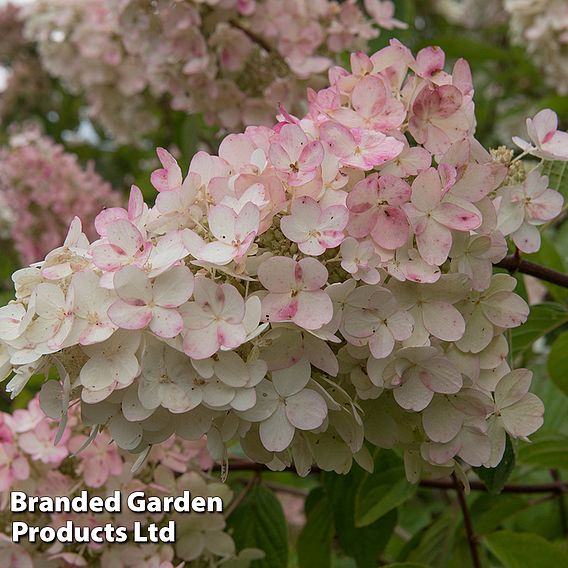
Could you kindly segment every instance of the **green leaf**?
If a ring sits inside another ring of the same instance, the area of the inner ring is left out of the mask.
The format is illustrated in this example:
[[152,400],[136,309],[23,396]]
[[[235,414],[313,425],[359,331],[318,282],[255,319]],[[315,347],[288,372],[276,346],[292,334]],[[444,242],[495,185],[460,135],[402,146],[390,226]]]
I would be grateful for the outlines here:
[[515,464],[515,455],[513,446],[507,434],[506,439],[505,451],[501,462],[495,468],[475,467],[473,468],[475,472],[485,484],[489,492],[494,495],[499,494],[502,490],[507,480],[513,471]]
[[535,394],[543,401],[545,409],[544,423],[535,439],[542,439],[544,436],[560,434],[568,436],[568,408],[568,397],[564,396],[560,390],[552,380],[548,380],[548,374],[545,363],[531,365],[534,375],[531,391]]
[[542,174],[548,176],[549,180],[549,187],[558,191],[566,197],[568,196],[568,169],[567,162],[563,161],[544,161],[542,169]]
[[[537,253],[524,255],[527,260],[540,264],[562,273],[566,272],[566,268],[564,260],[557,247],[552,239],[553,237],[546,234],[541,234],[541,246]],[[562,287],[542,280],[542,284],[547,288],[555,301],[565,304],[568,299],[568,289]],[[567,172],[567,182],[568,180],[568,170]]]
[[430,568],[428,565],[420,563],[408,562],[404,562],[400,563],[395,563],[386,565],[382,568]]
[[513,339],[513,356],[521,354],[531,347],[534,341],[556,329],[562,325],[568,322],[568,310],[562,305],[550,302],[546,302],[531,307],[531,312],[526,322],[521,326],[514,329],[512,333]]
[[486,493],[479,496],[473,503],[470,508],[476,533],[482,535],[491,533],[500,528],[504,521],[510,518],[516,514],[525,510],[531,506],[526,498],[520,495],[506,494],[502,494],[497,497]]
[[375,458],[374,472],[366,475],[357,491],[355,507],[355,523],[357,527],[367,526],[397,507],[413,496],[416,491],[417,486],[408,482],[406,478],[403,461],[394,452],[387,450],[379,450]]
[[486,542],[489,549],[506,568],[557,568],[568,566],[568,553],[540,536],[530,533],[517,533],[509,531],[499,531],[487,537]]
[[407,561],[422,562],[436,566],[446,566],[451,554],[454,545],[456,530],[458,524],[458,508],[448,508],[445,512],[440,515],[436,520],[420,533],[415,546],[408,554]]
[[333,511],[335,528],[339,542],[346,555],[353,557],[356,561],[358,568],[376,568],[381,553],[385,548],[392,534],[397,521],[397,511],[393,510],[370,525],[358,528],[355,524],[355,502],[358,488],[365,476],[365,472],[358,466],[354,465],[348,475],[339,475],[332,473],[323,474],[323,483]]
[[518,457],[519,462],[532,465],[537,465],[548,468],[568,469],[568,436],[553,436],[544,439],[540,439],[531,443],[524,444],[519,448]]
[[287,525],[282,508],[279,501],[272,491],[262,485],[257,485],[250,492],[229,518],[228,525],[233,532],[233,537],[239,551],[245,548],[257,548],[265,551],[264,559],[253,561],[250,568],[286,568],[288,564],[288,538]]
[[552,345],[550,353],[548,358],[547,365],[548,372],[555,385],[567,395],[568,395],[568,332],[565,332],[558,336]]
[[315,566],[323,568],[327,568],[331,566],[332,556],[332,542],[334,534],[333,512],[329,501],[326,496],[321,494],[319,488],[315,490],[320,494],[317,503],[313,504],[307,516],[307,521],[302,530],[299,536],[297,546],[299,568],[311,568]]

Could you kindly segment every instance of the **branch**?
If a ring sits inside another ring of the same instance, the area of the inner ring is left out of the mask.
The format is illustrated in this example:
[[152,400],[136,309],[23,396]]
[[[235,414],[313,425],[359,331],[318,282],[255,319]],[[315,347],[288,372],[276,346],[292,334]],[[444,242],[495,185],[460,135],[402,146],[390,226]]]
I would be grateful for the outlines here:
[[261,37],[254,32],[249,29],[238,22],[233,20],[229,22],[233,27],[243,32],[251,41],[259,46],[265,51],[270,54],[275,52],[274,48],[267,42]]
[[[568,517],[563,493],[559,493],[558,496],[559,511],[560,515],[562,530],[564,536],[568,535]],[[558,484],[562,484],[562,479],[560,474],[557,469],[551,469],[550,471],[552,479]]]
[[463,487],[454,472],[452,475],[454,486],[456,490],[459,504],[463,515],[465,529],[474,568],[481,568],[481,562],[479,554],[477,538],[475,534],[470,513],[465,496]]
[[245,486],[242,490],[230,504],[225,513],[225,519],[228,519],[242,502],[244,499],[250,492],[260,481],[260,472],[257,471],[247,482]]
[[[563,482],[555,483],[533,484],[525,484],[505,485],[501,493],[531,494],[545,493],[568,494],[568,484]],[[419,485],[423,488],[450,490],[455,488],[455,484],[450,480],[422,480]],[[485,484],[480,481],[470,481],[470,489],[476,491],[487,491]]]
[[544,266],[522,259],[520,257],[513,255],[509,255],[499,262],[494,265],[505,269],[512,273],[518,272],[529,275],[565,288],[568,288],[568,275],[548,268]]
[[[523,484],[505,485],[501,493],[531,494],[548,493],[561,494],[568,494],[568,482],[560,480],[553,483],[531,484]],[[229,472],[234,471],[270,471],[265,464],[253,462],[245,459],[234,459],[229,462]],[[452,479],[438,479],[436,480],[426,479],[419,482],[420,487],[426,489],[430,489],[451,490],[455,489],[455,484]],[[483,482],[475,480],[470,481],[470,490],[479,491],[487,491],[487,488]],[[311,473],[316,474],[322,471],[317,467],[312,467]],[[215,471],[220,471],[220,464],[215,464],[212,469]],[[286,471],[295,471],[294,468],[286,468]]]

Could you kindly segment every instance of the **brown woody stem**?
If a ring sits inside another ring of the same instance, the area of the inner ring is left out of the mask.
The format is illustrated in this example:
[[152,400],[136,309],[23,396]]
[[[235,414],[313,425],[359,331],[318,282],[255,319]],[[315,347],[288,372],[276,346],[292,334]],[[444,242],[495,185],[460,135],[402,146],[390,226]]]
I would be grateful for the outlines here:
[[468,544],[469,545],[472,561],[474,568],[481,568],[481,562],[479,554],[478,543],[474,530],[470,512],[467,503],[464,492],[464,488],[454,472],[452,475],[455,491],[456,489],[459,504],[462,511]]
[[[519,484],[505,485],[502,491],[504,493],[529,494],[554,493],[557,494],[568,494],[568,482],[559,480],[553,483],[529,484]],[[230,460],[228,471],[270,471],[265,464],[258,463],[247,460],[240,459]],[[455,484],[452,479],[439,479],[435,480],[427,479],[419,482],[420,487],[426,489],[455,490]],[[485,485],[482,481],[473,480],[469,482],[471,490],[478,491],[488,491]],[[310,473],[320,473],[321,471],[318,467],[313,467]],[[220,470],[220,464],[215,464],[212,469],[216,471]],[[294,468],[287,468],[288,471],[294,471]]]
[[510,255],[494,265],[505,269],[512,273],[518,272],[535,277],[541,280],[543,280],[568,289],[568,275],[548,268],[544,266],[523,259],[516,255]]

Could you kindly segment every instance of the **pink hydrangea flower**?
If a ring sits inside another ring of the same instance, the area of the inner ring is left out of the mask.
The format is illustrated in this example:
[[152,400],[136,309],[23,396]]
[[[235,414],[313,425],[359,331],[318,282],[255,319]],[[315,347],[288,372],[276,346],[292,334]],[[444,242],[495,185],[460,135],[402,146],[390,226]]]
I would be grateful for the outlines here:
[[281,229],[284,235],[292,241],[298,243],[298,247],[303,253],[314,256],[321,255],[326,249],[338,246],[342,241],[344,237],[343,231],[348,221],[348,211],[342,204],[323,208],[311,197],[306,196],[292,200],[291,215],[281,218]]
[[0,444],[0,491],[8,491],[15,481],[19,481],[26,480],[30,473],[30,468],[29,463],[20,450],[13,446],[6,444]]
[[185,266],[178,266],[159,276],[152,283],[147,277],[145,273],[137,267],[132,266],[124,268],[116,273],[114,277],[114,286],[119,299],[114,302],[108,310],[108,316],[115,325],[123,329],[136,330],[149,326],[150,330],[160,337],[171,338],[179,334],[183,328],[183,320],[177,309],[189,299],[193,291],[193,276],[190,270]]
[[96,266],[102,270],[109,272],[116,271],[131,264],[140,267],[147,261],[151,251],[152,245],[150,241],[146,240],[142,233],[129,220],[123,219],[119,219],[109,224],[106,228],[106,237],[102,240],[93,243],[91,250],[93,261]]
[[409,237],[409,223],[406,214],[401,206],[409,201],[411,194],[411,188],[404,180],[390,175],[379,175],[375,173],[360,181],[348,195],[346,203],[351,214],[347,228],[348,233],[357,238],[362,238],[368,235],[381,247],[392,250],[400,247],[406,243]]
[[360,128],[386,132],[400,126],[404,120],[406,114],[402,103],[393,97],[381,77],[367,76],[357,83],[351,95],[351,101],[352,109],[342,108],[332,111],[329,115],[338,122],[349,128]]
[[310,142],[304,132],[299,126],[291,124],[284,124],[276,135],[272,138],[268,154],[268,158],[272,164],[284,177],[291,186],[298,186],[303,185],[312,180],[317,175],[318,169],[323,160],[324,152],[321,142],[315,140]]
[[568,160],[568,132],[558,131],[558,119],[556,113],[549,109],[540,110],[532,119],[526,118],[527,130],[531,141],[534,146],[519,137],[513,137],[513,142],[519,146],[522,150],[543,159],[552,160]]
[[464,110],[463,95],[459,89],[451,85],[443,85],[439,86],[426,86],[419,92],[412,106],[413,115],[409,122],[409,131],[418,143],[423,145],[429,151],[435,154],[443,153],[455,142],[465,138],[473,125],[472,120]]
[[269,292],[262,300],[262,312],[268,321],[275,322],[292,321],[304,329],[313,330],[320,328],[331,320],[333,313],[333,307],[330,297],[321,289],[327,281],[328,271],[317,259],[307,258],[297,261],[290,258],[277,256],[269,259],[261,264],[258,273],[258,277],[261,283]]
[[253,203],[247,202],[238,213],[228,206],[220,204],[211,208],[208,215],[210,233],[218,240],[207,243],[195,233],[189,229],[184,230],[183,238],[187,248],[194,257],[200,260],[221,265],[227,264],[233,260],[239,260],[244,256],[258,233],[260,221],[260,215],[259,208]]
[[560,192],[548,188],[548,177],[542,176],[535,171],[530,173],[522,185],[505,188],[499,192],[502,197],[499,207],[498,219],[500,231],[505,235],[511,235],[513,241],[520,250],[527,253],[534,253],[540,248],[541,238],[537,226],[556,217],[562,209],[564,199]]
[[[80,458],[79,463],[76,469],[76,473],[82,476],[86,484],[90,487],[95,488],[99,488],[104,486],[110,476],[118,476],[122,473],[124,466],[116,445],[112,444],[110,436],[106,433],[100,433],[89,445],[80,452]],[[85,436],[75,436],[70,439],[68,446],[70,451],[74,453],[83,447],[87,439]]]
[[350,130],[338,123],[329,121],[320,126],[320,136],[322,141],[327,143],[332,153],[339,158],[343,165],[367,170],[391,160],[399,155],[404,146],[402,142],[392,137],[387,136],[380,132],[358,128]]
[[121,200],[119,193],[112,190],[111,186],[96,173],[92,164],[85,169],[81,167],[76,156],[64,151],[63,147],[35,131],[28,131],[21,135],[11,137],[10,144],[0,149],[0,200],[10,211],[9,233],[20,256],[25,263],[40,261],[49,252],[63,244],[69,225],[75,217],[81,218],[89,238],[94,238],[93,221],[101,208],[117,206]]
[[245,303],[242,297],[234,287],[228,284],[218,285],[206,277],[195,279],[194,300],[185,306],[182,311],[185,324],[184,341],[183,346],[185,353],[196,359],[204,359],[212,355],[222,348],[233,349],[245,342],[246,333],[243,321],[245,314]]
[[51,463],[58,464],[67,456],[69,452],[65,444],[69,438],[70,434],[68,430],[64,433],[59,445],[54,445],[56,431],[44,420],[31,431],[25,432],[19,436],[19,444],[22,449],[34,459],[46,463]]
[[452,243],[452,230],[467,231],[477,228],[481,223],[481,215],[473,212],[444,199],[445,191],[440,173],[433,168],[429,168],[418,175],[412,185],[412,191],[411,202],[405,205],[404,209],[412,223],[419,252],[426,262],[432,265],[440,265],[447,259]]

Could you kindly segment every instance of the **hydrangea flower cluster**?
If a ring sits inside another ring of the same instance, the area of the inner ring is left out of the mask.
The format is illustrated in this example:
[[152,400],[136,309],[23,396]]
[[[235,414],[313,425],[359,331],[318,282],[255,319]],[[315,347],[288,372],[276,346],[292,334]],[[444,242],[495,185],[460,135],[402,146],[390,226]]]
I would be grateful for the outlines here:
[[169,514],[167,520],[163,513],[131,513],[124,502],[121,513],[86,514],[82,513],[34,513],[18,514],[16,518],[34,526],[50,526],[56,529],[71,520],[76,527],[91,527],[107,524],[131,528],[135,520],[144,525],[174,519],[177,526],[176,545],[161,545],[128,543],[120,547],[92,542],[87,544],[14,544],[10,535],[12,515],[9,510],[10,491],[24,491],[31,495],[74,495],[88,489],[90,495],[108,496],[120,488],[124,499],[133,491],[142,491],[148,496],[181,495],[186,489],[193,495],[216,495],[222,497],[226,509],[233,496],[229,487],[217,481],[204,472],[214,465],[205,447],[205,441],[191,442],[173,437],[154,451],[142,468],[133,473],[133,456],[117,448],[106,433],[102,433],[85,448],[89,437],[80,419],[80,408],[76,405],[70,409],[67,427],[55,446],[58,429],[57,421],[47,420],[40,406],[40,398],[36,396],[26,408],[10,414],[0,414],[0,550],[0,567],[44,567],[48,561],[50,566],[139,567],[172,568],[176,566],[247,567],[250,561],[263,555],[260,550],[246,549],[237,554],[233,540],[225,530],[225,520],[222,513],[205,513],[197,515]]
[[43,259],[47,253],[63,243],[69,226],[75,215],[79,215],[85,222],[88,234],[95,235],[92,225],[95,217],[102,207],[120,205],[121,197],[95,171],[91,163],[84,170],[74,154],[67,153],[62,146],[55,143],[35,129],[28,129],[11,137],[7,146],[0,148],[0,201],[2,209],[0,216],[4,235],[9,234],[19,255],[25,264]]
[[33,49],[33,44],[25,39],[23,32],[23,26],[18,7],[8,2],[0,7],[0,122],[5,125],[16,116],[24,116],[31,110],[38,110],[45,113],[49,111],[52,97],[48,95],[50,84],[49,77],[42,67],[39,59]]
[[295,105],[307,85],[322,86],[324,74],[344,50],[364,49],[368,41],[379,34],[376,25],[389,29],[404,25],[393,18],[394,5],[391,1],[365,0],[366,13],[352,0],[340,3],[328,0],[301,2],[294,0],[185,0],[181,1],[99,0],[40,0],[28,6],[26,14],[26,34],[37,43],[46,69],[74,90],[86,93],[92,112],[108,130],[122,140],[136,140],[138,135],[156,126],[156,116],[152,109],[163,104],[164,96],[174,109],[195,113],[203,113],[207,121],[234,131],[242,125],[273,125],[274,107],[279,103]]
[[505,8],[510,15],[510,29],[514,40],[519,44],[524,45],[535,63],[543,73],[547,83],[556,89],[559,94],[568,95],[568,4],[563,0],[505,0]]
[[[17,299],[0,310],[0,376],[12,375],[7,387],[14,397],[33,375],[59,371],[59,388],[50,390],[48,414],[64,419],[70,401],[80,401],[84,423],[108,431],[120,447],[142,455],[174,434],[193,441],[207,434],[209,452],[217,460],[227,460],[227,448],[237,440],[248,457],[277,471],[293,464],[303,476],[313,464],[325,470],[348,472],[354,459],[368,469],[373,463],[364,439],[377,446],[404,449],[408,478],[446,474],[464,466],[496,466],[503,455],[506,437],[525,438],[542,425],[543,405],[529,390],[531,371],[510,368],[507,331],[525,322],[530,308],[515,292],[515,277],[493,273],[493,265],[506,255],[508,234],[523,252],[539,246],[538,226],[558,215],[563,201],[537,169],[510,186],[509,167],[496,160],[476,141],[472,80],[467,62],[458,59],[451,73],[444,70],[444,52],[433,46],[414,55],[397,40],[370,57],[360,52],[351,55],[351,70],[331,68],[329,87],[308,93],[309,112],[301,119],[281,108],[276,127],[253,126],[223,139],[217,156],[198,151],[185,174],[167,150],[157,149],[162,166],[150,178],[158,194],[154,207],[147,207],[137,186],[132,188],[128,208],[105,208],[94,221],[99,237],[90,243],[76,218],[64,245],[49,253],[44,261],[13,274]],[[550,110],[529,121],[531,142],[524,142],[524,153],[568,159],[566,134],[557,131]]]
[[450,22],[471,29],[487,27],[505,23],[507,20],[507,13],[503,5],[502,1],[482,0],[434,0],[433,5],[434,9]]

